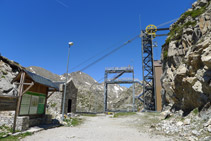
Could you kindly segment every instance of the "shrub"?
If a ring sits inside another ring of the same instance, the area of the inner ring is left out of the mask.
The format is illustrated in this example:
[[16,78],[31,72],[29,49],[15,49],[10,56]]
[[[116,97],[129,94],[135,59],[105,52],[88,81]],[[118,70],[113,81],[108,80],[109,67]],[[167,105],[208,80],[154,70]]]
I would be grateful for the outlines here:
[[196,115],[199,113],[198,108],[197,108],[193,110],[193,113]]
[[164,60],[166,60],[168,57],[168,51],[166,49],[163,53]]
[[56,107],[57,103],[53,103],[52,102],[51,107]]

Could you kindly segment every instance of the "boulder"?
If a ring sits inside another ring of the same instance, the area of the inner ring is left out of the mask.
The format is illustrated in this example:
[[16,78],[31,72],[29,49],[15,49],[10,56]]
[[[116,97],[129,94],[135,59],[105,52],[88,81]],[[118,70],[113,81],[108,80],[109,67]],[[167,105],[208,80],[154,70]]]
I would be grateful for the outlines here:
[[210,134],[211,132],[211,126],[210,124],[207,128],[207,130]]
[[191,121],[192,120],[188,118],[184,120],[184,125],[190,125]]
[[202,53],[201,59],[205,66],[206,65],[210,70],[211,68],[211,45],[203,50],[203,55]]
[[203,93],[202,88],[202,83],[201,85],[200,81],[197,81],[192,87],[196,92]]
[[176,74],[179,75],[186,75],[187,71],[187,68],[185,64],[181,64],[178,68]]
[[208,2],[208,0],[199,0],[198,2],[198,6],[202,7],[206,5]]

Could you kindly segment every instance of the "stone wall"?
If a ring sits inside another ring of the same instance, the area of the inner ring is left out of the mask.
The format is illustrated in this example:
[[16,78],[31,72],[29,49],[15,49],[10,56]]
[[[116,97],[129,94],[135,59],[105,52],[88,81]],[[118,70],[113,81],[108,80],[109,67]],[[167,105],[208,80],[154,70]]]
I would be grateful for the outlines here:
[[[16,122],[16,130],[18,130],[22,131],[26,130],[30,127],[43,124],[51,124],[52,122],[52,116],[50,115],[45,115],[41,118],[36,118],[32,119],[31,120],[29,116],[18,116]],[[14,117],[15,116],[0,116],[0,126],[4,125],[9,127],[11,128],[13,127]]]
[[[22,117],[17,117],[16,124],[16,130],[18,130],[23,131],[28,129],[29,127],[29,117],[27,116],[20,116]],[[13,127],[14,117],[12,116],[0,116],[0,126],[4,125],[9,127],[11,128]]]
[[40,125],[45,124],[43,125],[47,124],[51,124],[52,122],[52,115],[44,115],[43,117],[39,118],[30,118],[29,121],[29,127],[36,126],[36,125]]

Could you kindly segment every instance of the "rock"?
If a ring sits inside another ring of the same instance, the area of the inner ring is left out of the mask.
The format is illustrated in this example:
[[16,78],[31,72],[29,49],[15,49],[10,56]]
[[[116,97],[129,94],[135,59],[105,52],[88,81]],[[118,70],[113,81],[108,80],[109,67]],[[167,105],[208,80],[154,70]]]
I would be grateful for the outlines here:
[[209,68],[211,68],[211,44],[210,46],[204,49],[203,52],[201,59],[204,64],[205,65]]
[[171,41],[173,42],[170,42],[168,50],[168,57],[170,57],[175,56],[177,52],[176,41]]
[[191,87],[197,92],[203,93],[202,88],[202,83],[201,85],[200,81],[198,81]]
[[205,123],[204,124],[203,126],[205,127],[209,127],[207,126],[211,125],[211,118]]
[[8,134],[6,134],[2,136],[4,138],[8,136]]
[[208,125],[211,125],[211,117],[207,122]]
[[185,119],[184,121],[184,125],[190,125],[191,119]]
[[192,43],[194,44],[197,43],[197,42],[200,38],[202,35],[201,30],[198,28],[194,28],[192,39]]
[[203,36],[208,30],[209,30],[211,25],[210,26],[211,22],[208,20],[207,22],[205,18],[207,17],[205,16],[201,16],[199,20],[200,21],[199,24],[200,29],[202,33]]
[[175,124],[178,126],[182,126],[183,124],[184,123],[180,121]]
[[196,1],[192,4],[192,8],[195,8],[197,6],[198,2]]
[[205,6],[208,2],[207,0],[200,0],[198,3],[199,6],[201,7]]
[[185,64],[181,64],[178,68],[176,74],[179,75],[186,75],[187,70],[187,66],[186,68]]
[[[185,114],[189,113],[192,109],[202,107],[208,102],[210,101],[211,95],[210,93],[211,89],[211,40],[211,13],[210,15],[211,7],[211,3],[207,8],[203,7],[208,5],[208,0],[198,0],[192,4],[192,8],[186,11],[190,13],[198,9],[200,12],[202,7],[205,11],[196,17],[188,16],[183,20],[185,14],[176,22],[171,26],[170,30],[173,31],[176,29],[181,31],[181,35],[179,32],[175,33],[174,37],[166,44],[162,50],[163,52],[168,50],[168,54],[166,58],[163,58],[163,73],[161,78],[162,86],[162,95],[165,103],[174,103],[174,108],[178,110],[182,109]],[[189,24],[193,22],[195,24]],[[206,116],[207,119],[210,116]],[[205,118],[205,116],[202,117]]]
[[6,79],[1,79],[0,82],[0,89],[2,89],[2,91],[7,92],[13,89],[13,87],[11,83],[9,83],[11,82]]
[[197,137],[191,136],[189,138],[188,136],[188,141],[197,141],[199,139]]
[[211,136],[208,136],[204,138],[203,141],[211,141]]
[[195,77],[185,77],[185,79],[184,77],[182,81],[185,82],[187,82],[192,85],[194,85],[197,80],[197,78]]
[[199,136],[201,134],[196,130],[192,130],[192,134],[195,136]]
[[210,124],[207,128],[207,131],[211,133],[211,126]]

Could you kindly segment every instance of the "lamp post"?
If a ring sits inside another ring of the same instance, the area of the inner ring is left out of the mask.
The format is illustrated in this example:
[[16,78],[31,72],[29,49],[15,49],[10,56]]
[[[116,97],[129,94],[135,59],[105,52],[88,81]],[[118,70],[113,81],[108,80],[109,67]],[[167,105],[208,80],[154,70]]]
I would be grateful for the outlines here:
[[68,53],[68,57],[67,66],[66,79],[64,90],[63,102],[62,105],[63,103],[62,108],[62,120],[64,120],[64,110],[65,104],[66,94],[66,90],[68,78],[68,74],[69,60],[70,52],[70,48],[73,44],[73,42],[69,42],[68,45],[69,43]]

